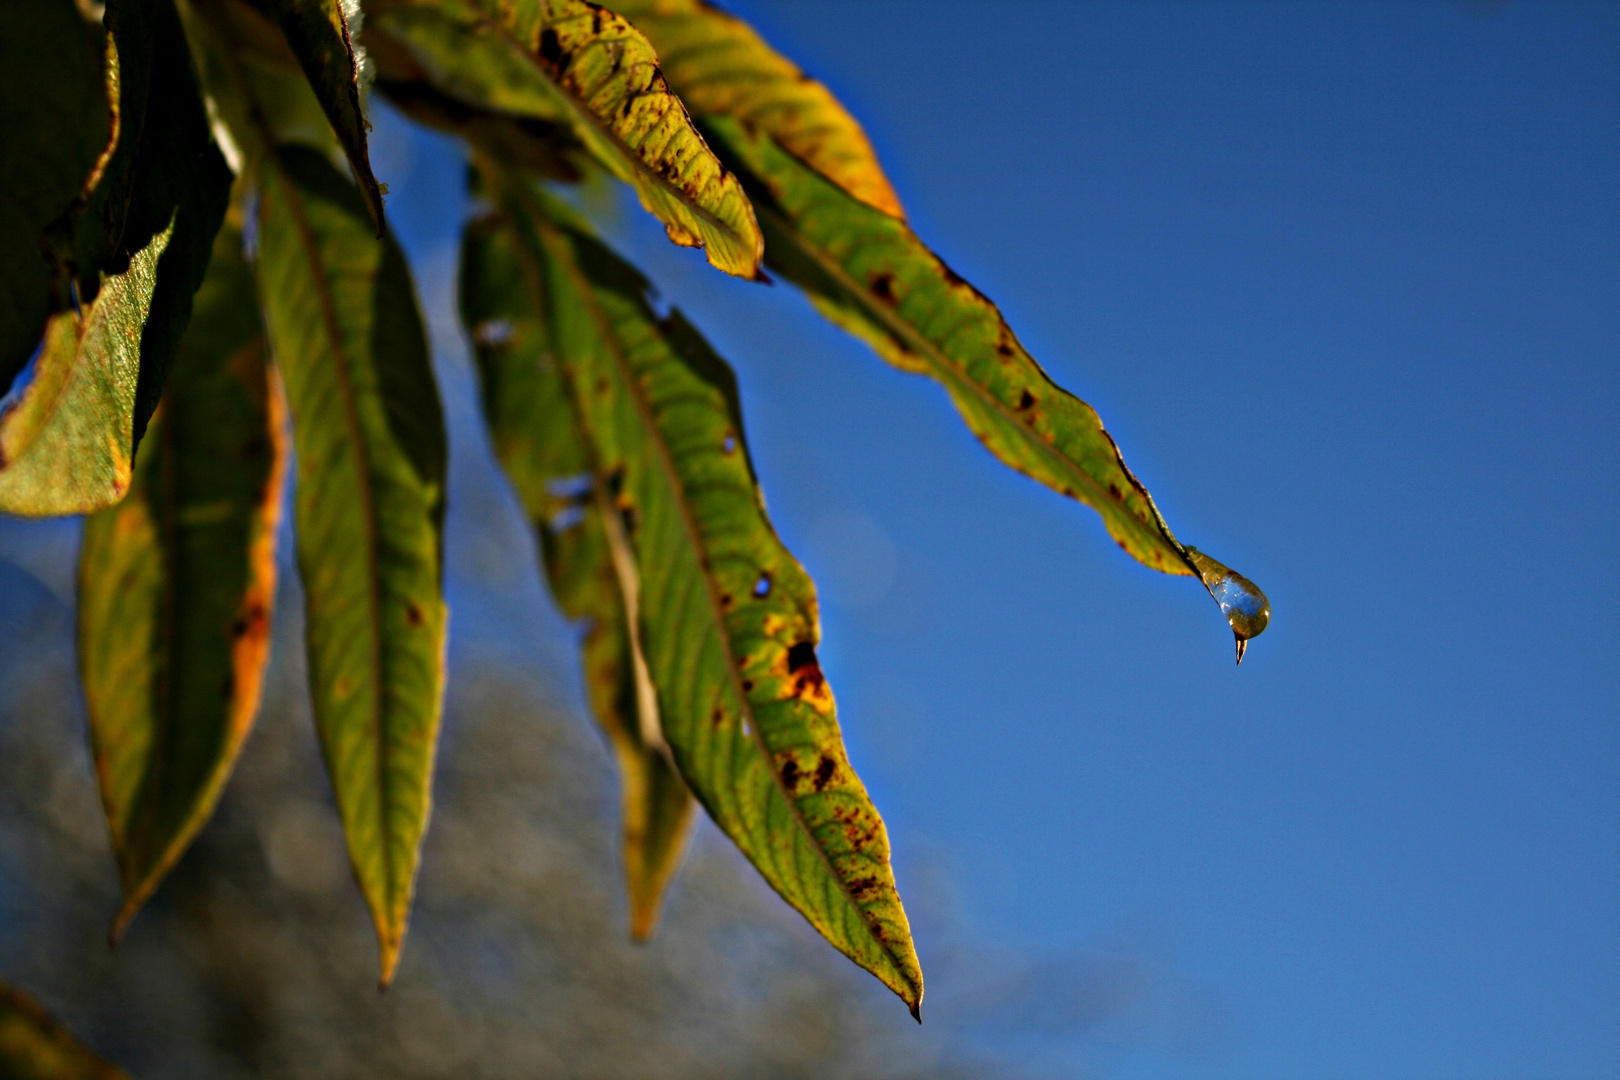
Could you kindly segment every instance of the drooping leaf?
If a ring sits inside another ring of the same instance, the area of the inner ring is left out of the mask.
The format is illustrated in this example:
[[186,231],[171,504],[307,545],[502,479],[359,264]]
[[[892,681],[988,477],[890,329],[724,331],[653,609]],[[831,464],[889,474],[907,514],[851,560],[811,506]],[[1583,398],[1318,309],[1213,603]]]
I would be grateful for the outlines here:
[[[621,776],[622,849],[630,906],[632,937],[644,940],[653,930],[663,893],[678,864],[691,827],[693,801],[661,742],[656,695],[632,639],[624,578],[635,584],[633,565],[627,574],[616,568],[612,517],[604,515],[605,490],[597,483],[547,321],[541,279],[526,270],[511,221],[498,213],[469,225],[463,243],[461,292],[462,316],[472,336],[482,380],[484,408],[498,456],[538,533],[545,569],[554,597],[565,615],[583,625],[582,657],[590,704],[615,753]],[[634,559],[621,544],[621,557]]]
[[108,277],[82,318],[70,310],[52,317],[30,379],[10,409],[0,415],[0,512],[35,516],[85,513],[115,504],[129,487],[133,448],[133,412],[140,359],[139,344],[151,307],[160,258],[175,231],[173,226],[153,238],[123,273]]
[[899,199],[882,169],[863,129],[823,84],[807,76],[797,65],[771,48],[751,26],[701,0],[608,0],[608,6],[629,18],[656,49],[663,72],[694,117],[729,116],[774,137],[781,146],[860,201],[897,218],[904,217]]
[[[1005,464],[1095,509],[1118,544],[1141,563],[1169,574],[1201,576],[1191,552],[1174,536],[1145,488],[1125,464],[1117,446],[1091,407],[1056,384],[1019,342],[994,304],[956,274],[915,237],[905,223],[858,201],[782,149],[770,137],[731,118],[714,117],[705,122],[709,135],[741,172],[751,191],[767,236],[768,266],[801,287],[828,318],[870,344],[881,356],[903,370],[925,374],[943,384],[974,434]],[[1233,621],[1222,603],[1240,645],[1265,628],[1265,618]],[[1266,607],[1262,593],[1250,608]]]
[[79,655],[97,771],[125,897],[113,924],[115,939],[210,817],[255,717],[268,650],[275,575],[273,546],[282,468],[282,418],[268,379],[267,354],[249,269],[241,256],[241,233],[225,228],[219,238],[159,412],[155,416],[125,500],[86,519],[79,574]]
[[[12,411],[0,419],[0,509],[29,514],[76,513],[107,505],[122,495],[131,459],[158,398],[225,208],[232,176],[211,136],[176,14],[168,0],[144,4],[114,0],[107,7],[105,98],[112,116],[105,145],[78,194],[36,240],[52,265],[48,309],[53,311],[33,374]],[[103,302],[101,289],[114,281],[126,283]],[[46,474],[57,468],[65,475],[59,484]]]
[[8,1080],[128,1080],[127,1074],[95,1055],[32,1000],[16,989],[0,982],[0,1076]]
[[[384,228],[383,194],[370,165],[367,138],[369,124],[362,111],[360,91],[360,64],[354,39],[358,26],[352,26],[343,0],[253,0],[257,7],[278,23],[344,149],[365,205],[381,236]],[[350,5],[357,16],[360,8],[351,0]]]
[[358,192],[318,152],[288,146],[266,159],[260,173],[258,286],[276,362],[287,388],[297,462],[295,511],[299,566],[306,595],[306,634],[314,710],[355,873],[377,927],[384,983],[392,976],[404,934],[429,806],[432,767],[441,711],[447,614],[441,593],[446,444],[441,410],[414,293],[403,255],[391,238],[376,239]]
[[0,162],[0,397],[4,394],[40,342],[51,309],[50,266],[41,242],[46,225],[68,211],[107,140],[109,119],[101,67],[101,31],[83,19],[72,0],[32,0],[7,6],[4,32],[0,38]]
[[770,527],[748,457],[732,373],[678,313],[660,320],[649,307],[644,279],[526,189],[503,184],[504,205],[545,305],[544,314],[598,470],[633,552],[639,581],[640,631],[657,696],[662,731],[685,781],[713,818],[778,892],[834,945],[898,993],[916,1011],[922,995],[922,978],[892,875],[885,827],[846,757],[830,692],[816,659],[819,623],[813,584]]
[[384,0],[368,7],[368,34],[388,35],[406,47],[445,93],[490,110],[567,124],[603,167],[634,187],[645,208],[664,222],[669,238],[679,245],[704,247],[710,264],[729,273],[749,278],[757,274],[762,241],[751,207],[738,182],[717,160],[660,73],[652,46],[622,17],[584,0],[483,0]]

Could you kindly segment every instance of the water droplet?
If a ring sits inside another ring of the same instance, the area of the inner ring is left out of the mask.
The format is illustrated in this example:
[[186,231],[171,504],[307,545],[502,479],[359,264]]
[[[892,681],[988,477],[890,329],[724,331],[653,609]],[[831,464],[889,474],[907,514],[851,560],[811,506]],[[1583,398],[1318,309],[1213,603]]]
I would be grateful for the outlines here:
[[1241,663],[1246,650],[1247,641],[1261,634],[1269,624],[1270,612],[1269,602],[1264,593],[1251,581],[1194,548],[1188,548],[1187,553],[1206,587],[1225,615],[1235,635],[1237,663]]

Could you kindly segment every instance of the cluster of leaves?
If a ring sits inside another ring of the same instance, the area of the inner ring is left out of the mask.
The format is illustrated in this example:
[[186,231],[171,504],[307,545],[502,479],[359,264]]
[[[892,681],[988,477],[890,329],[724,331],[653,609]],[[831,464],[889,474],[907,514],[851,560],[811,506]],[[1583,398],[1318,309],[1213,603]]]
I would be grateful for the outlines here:
[[118,935],[210,815],[253,721],[268,653],[279,498],[291,429],[296,537],[315,718],[357,881],[375,920],[386,984],[400,955],[427,815],[443,688],[447,617],[441,589],[447,438],[409,270],[388,230],[366,150],[365,94],[382,93],[406,115],[464,140],[479,210],[464,233],[460,295],[496,452],[540,539],[545,572],[560,608],[581,624],[589,700],[620,761],[632,934],[649,934],[698,802],[777,891],[833,944],[918,1010],[924,987],[880,819],[843,749],[832,695],[815,658],[820,629],[813,584],[766,519],[730,370],[679,312],[656,313],[644,278],[607,248],[555,189],[601,171],[628,183],[677,244],[700,247],[719,271],[761,280],[764,264],[891,363],[941,382],[973,432],[1004,463],[1095,509],[1123,550],[1157,571],[1199,577],[1226,613],[1239,647],[1264,628],[1270,609],[1252,583],[1177,540],[1090,407],[1049,380],[991,304],[915,238],[862,130],[833,97],[738,20],[693,0],[370,0],[364,20],[341,0],[107,0],[104,12],[39,0],[7,21],[0,189],[15,205],[0,227],[0,379],[18,382],[0,421],[0,512],[89,515],[81,560],[79,647],[97,771],[126,898],[113,927]]

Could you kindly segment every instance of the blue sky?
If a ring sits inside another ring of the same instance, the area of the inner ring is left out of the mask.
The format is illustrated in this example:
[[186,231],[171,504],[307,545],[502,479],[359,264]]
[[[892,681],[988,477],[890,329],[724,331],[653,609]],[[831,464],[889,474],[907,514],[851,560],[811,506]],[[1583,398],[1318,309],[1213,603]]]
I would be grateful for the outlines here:
[[[950,918],[981,943],[1059,965],[1127,955],[1157,973],[1130,1022],[979,1029],[989,1044],[1105,1077],[1588,1078],[1620,1076],[1620,713],[1615,522],[1620,501],[1620,6],[1504,3],[980,4],[737,2],[733,7],[839,94],[865,122],[921,237],[991,298],[1054,377],[1094,405],[1178,533],[1263,585],[1275,619],[1239,670],[1217,609],[1190,580],[1162,578],[1122,557],[1090,512],[1006,471],[982,451],[933,384],[896,372],[819,320],[795,292],[724,280],[628,208],[612,235],[738,368],[752,448],[779,531],[821,582],[828,670],[854,758],[892,829],[901,887],[930,875],[949,881]],[[377,166],[445,349],[460,349],[447,307],[459,166],[383,119]],[[936,977],[929,1023],[973,1029],[974,1017]],[[452,564],[479,531],[452,511]],[[564,671],[566,642],[552,620],[542,645]]]

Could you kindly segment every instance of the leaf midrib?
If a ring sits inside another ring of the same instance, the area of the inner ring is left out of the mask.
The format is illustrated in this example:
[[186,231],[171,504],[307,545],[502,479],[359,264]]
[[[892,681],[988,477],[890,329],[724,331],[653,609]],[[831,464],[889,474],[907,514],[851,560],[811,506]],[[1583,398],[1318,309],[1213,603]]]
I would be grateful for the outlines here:
[[[863,312],[900,337],[955,384],[966,388],[979,400],[990,407],[1008,425],[1021,432],[1028,429],[1011,409],[963,371],[961,365],[895,311],[871,299],[869,293],[854,280],[838,261],[805,238],[788,219],[768,205],[762,204],[755,209],[759,215],[772,221],[780,233],[830,277],[859,304]],[[1063,473],[1088,488],[1104,504],[1120,507],[1115,517],[1127,520],[1130,528],[1155,546],[1165,545],[1197,576],[1178,541],[1174,539],[1151,497],[1139,484],[1135,484],[1158,521],[1161,531],[1156,533],[1137,517],[1124,508],[1101,483],[1053,445],[1038,437],[1025,439]],[[1115,447],[1115,457],[1130,480],[1136,480],[1125,466]],[[1106,438],[1113,439],[1099,426]]]
[[376,505],[370,466],[349,371],[350,360],[342,342],[342,335],[319,247],[294,183],[274,149],[264,159],[278,174],[308,263],[332,353],[332,366],[343,404],[345,423],[357,462],[364,532],[368,610],[370,672],[374,705],[373,725],[377,748],[379,838],[389,907],[385,917],[391,934],[394,930],[393,917],[395,878],[389,822],[389,748],[383,727],[382,633],[378,590],[379,568]]
[[[595,303],[593,290],[579,270],[570,253],[557,250],[566,244],[549,225],[535,218],[537,228],[586,301],[589,312],[607,346],[621,383],[626,385],[655,452],[692,551],[698,554],[696,559],[714,629],[723,643],[731,641],[714,583],[702,555],[701,533],[682,494],[684,490],[651,408],[599,305]],[[736,666],[730,647],[723,647],[727,677],[741,706],[742,718],[765,762],[767,773],[786,804],[793,819],[852,908],[857,912],[862,926],[888,959],[895,970],[914,993],[915,988],[906,968],[889,944],[873,931],[866,912],[857,901],[804,818],[803,813],[781,779]]]

